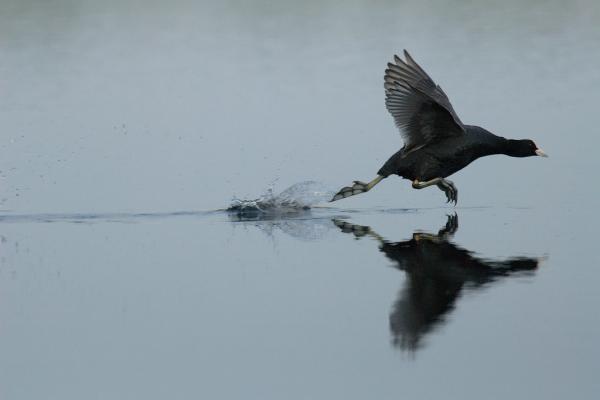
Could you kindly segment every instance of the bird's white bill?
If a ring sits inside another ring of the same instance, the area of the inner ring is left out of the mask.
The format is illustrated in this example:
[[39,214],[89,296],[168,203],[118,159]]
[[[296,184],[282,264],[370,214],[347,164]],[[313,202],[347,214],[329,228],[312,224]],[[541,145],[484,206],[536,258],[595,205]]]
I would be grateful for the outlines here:
[[535,152],[538,156],[544,157],[548,157],[548,156],[545,152],[540,149],[536,149]]

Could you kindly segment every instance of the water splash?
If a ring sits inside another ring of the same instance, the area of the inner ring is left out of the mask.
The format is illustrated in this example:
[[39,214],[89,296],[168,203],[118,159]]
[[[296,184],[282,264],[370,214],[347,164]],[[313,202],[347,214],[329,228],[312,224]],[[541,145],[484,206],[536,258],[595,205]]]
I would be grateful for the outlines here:
[[274,194],[273,188],[269,188],[266,193],[257,199],[249,200],[234,198],[227,211],[234,211],[239,213],[258,214],[283,214],[287,212],[296,212],[309,209],[313,206],[319,203],[328,201],[333,195],[333,191],[327,188],[321,183],[313,181],[305,181],[293,185],[278,194]]

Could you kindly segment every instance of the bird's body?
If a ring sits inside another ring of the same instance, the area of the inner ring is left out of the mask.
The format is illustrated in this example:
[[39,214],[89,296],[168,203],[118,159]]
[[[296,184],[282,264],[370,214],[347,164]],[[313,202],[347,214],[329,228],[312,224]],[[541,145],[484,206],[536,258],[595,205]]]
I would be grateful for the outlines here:
[[407,152],[403,149],[394,154],[376,174],[386,177],[394,174],[410,180],[428,181],[437,177],[445,178],[462,169],[478,158],[494,154],[502,154],[508,140],[495,135],[477,126],[466,125],[464,135],[448,137],[417,150]]
[[393,117],[400,131],[405,143],[404,147],[393,155],[380,169],[376,178],[367,184],[356,180],[352,186],[342,188],[331,201],[337,200],[368,191],[383,179],[393,174],[411,180],[413,188],[420,189],[434,185],[444,191],[449,201],[457,202],[457,190],[453,183],[445,178],[462,169],[478,158],[494,154],[502,154],[514,157],[547,156],[530,139],[514,140],[500,137],[478,126],[463,124],[453,108],[446,94],[405,51],[405,61],[396,56],[393,63],[389,63],[385,72],[384,85],[386,96],[386,107]]

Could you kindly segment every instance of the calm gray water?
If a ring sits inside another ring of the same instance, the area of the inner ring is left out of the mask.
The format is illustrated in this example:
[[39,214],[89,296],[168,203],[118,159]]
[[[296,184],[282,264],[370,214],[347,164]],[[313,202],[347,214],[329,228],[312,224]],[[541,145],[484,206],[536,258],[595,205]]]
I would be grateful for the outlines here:
[[[337,2],[49,1],[0,1],[0,397],[4,399],[468,399],[596,399],[600,390],[599,256],[597,251],[598,205],[600,69],[600,4],[592,1],[468,2],[419,1]],[[234,198],[257,198],[273,186],[276,193],[297,182],[314,179],[334,191],[356,179],[368,180],[402,143],[382,100],[384,64],[406,47],[448,94],[460,118],[504,136],[533,139],[551,158],[511,159],[499,156],[482,159],[452,177],[460,192],[458,207],[445,206],[445,196],[436,188],[414,191],[408,182],[391,177],[368,194],[298,212],[248,218],[223,211]]]

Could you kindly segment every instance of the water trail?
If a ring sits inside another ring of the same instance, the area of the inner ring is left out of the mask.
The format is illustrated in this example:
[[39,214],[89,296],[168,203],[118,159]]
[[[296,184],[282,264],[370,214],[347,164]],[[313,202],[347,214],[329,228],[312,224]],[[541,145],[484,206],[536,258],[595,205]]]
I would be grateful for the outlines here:
[[118,213],[50,213],[28,214],[0,214],[0,223],[51,223],[56,222],[79,223],[112,222],[123,222],[140,221],[156,219],[182,217],[201,217],[213,214],[220,210],[210,211],[181,210],[183,211],[155,212],[136,212],[128,213],[124,212]]

